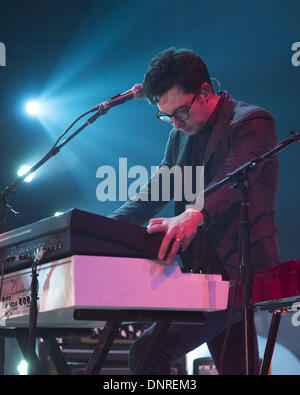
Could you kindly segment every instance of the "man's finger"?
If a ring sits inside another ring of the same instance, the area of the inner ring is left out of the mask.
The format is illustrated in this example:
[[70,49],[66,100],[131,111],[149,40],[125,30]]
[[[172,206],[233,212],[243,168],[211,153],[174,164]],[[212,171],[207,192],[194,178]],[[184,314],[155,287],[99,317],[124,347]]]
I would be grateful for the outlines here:
[[160,259],[164,259],[167,251],[169,247],[170,243],[173,239],[174,238],[172,234],[167,232],[163,239],[161,243],[160,249],[158,254],[158,258]]
[[165,218],[154,218],[149,221],[149,225],[160,224],[164,221]]
[[166,231],[166,226],[161,224],[156,224],[158,225],[151,225],[147,227],[147,231],[149,234],[157,232]]
[[167,264],[171,264],[174,261],[175,257],[178,253],[181,247],[183,242],[182,239],[177,237],[174,241],[170,252],[167,259]]

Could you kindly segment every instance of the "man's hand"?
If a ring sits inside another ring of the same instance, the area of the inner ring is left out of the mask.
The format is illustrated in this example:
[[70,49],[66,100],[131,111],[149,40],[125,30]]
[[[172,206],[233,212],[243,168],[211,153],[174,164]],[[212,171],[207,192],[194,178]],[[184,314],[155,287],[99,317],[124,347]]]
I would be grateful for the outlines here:
[[[175,217],[167,218],[159,218],[151,219],[147,229],[148,233],[166,232],[161,244],[158,256],[159,259],[167,259],[167,264],[172,263],[180,248],[184,251],[188,246],[195,236],[197,232],[197,228],[204,223],[204,217],[202,213],[195,209],[189,208],[181,214]],[[173,240],[173,245],[167,258],[165,256],[170,244]]]

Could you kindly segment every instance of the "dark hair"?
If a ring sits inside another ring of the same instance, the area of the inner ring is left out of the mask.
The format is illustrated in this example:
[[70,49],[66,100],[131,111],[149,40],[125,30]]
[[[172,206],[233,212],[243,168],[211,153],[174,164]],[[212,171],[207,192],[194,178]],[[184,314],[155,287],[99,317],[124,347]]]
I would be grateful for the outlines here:
[[154,58],[150,62],[149,67],[145,74],[144,83],[144,94],[152,104],[156,104],[160,96],[167,92],[171,88],[175,85],[179,85],[184,89],[185,93],[193,93],[197,91],[205,81],[211,85],[211,82],[209,74],[205,64],[198,55],[196,55],[193,51],[186,49],[177,49],[172,47],[161,52]]

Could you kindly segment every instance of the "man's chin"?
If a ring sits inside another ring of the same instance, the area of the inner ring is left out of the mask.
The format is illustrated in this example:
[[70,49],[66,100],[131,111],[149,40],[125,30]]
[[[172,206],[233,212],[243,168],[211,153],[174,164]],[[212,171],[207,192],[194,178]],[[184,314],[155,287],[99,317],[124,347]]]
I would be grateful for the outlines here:
[[179,129],[186,134],[190,135],[191,136],[197,133],[198,132],[192,129],[186,129],[182,128],[184,129]]
[[184,133],[189,134],[191,133],[191,128],[187,127],[181,127],[178,129]]
[[193,126],[180,128],[181,131],[191,136],[196,134],[200,131],[202,130],[205,125],[206,124],[198,124],[200,125],[195,125]]

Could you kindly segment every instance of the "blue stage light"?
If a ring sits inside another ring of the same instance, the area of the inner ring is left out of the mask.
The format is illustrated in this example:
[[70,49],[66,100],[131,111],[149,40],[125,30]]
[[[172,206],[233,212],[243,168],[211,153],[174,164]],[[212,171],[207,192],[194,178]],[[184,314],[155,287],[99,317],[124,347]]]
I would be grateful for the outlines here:
[[29,101],[26,105],[26,112],[30,115],[34,116],[39,114],[41,111],[41,106],[39,102],[35,101]]
[[[22,165],[18,171],[17,173],[19,177],[23,176],[25,174],[30,170],[31,166],[23,165]],[[35,175],[35,173],[32,173],[28,175],[24,180],[26,182],[31,182]]]

